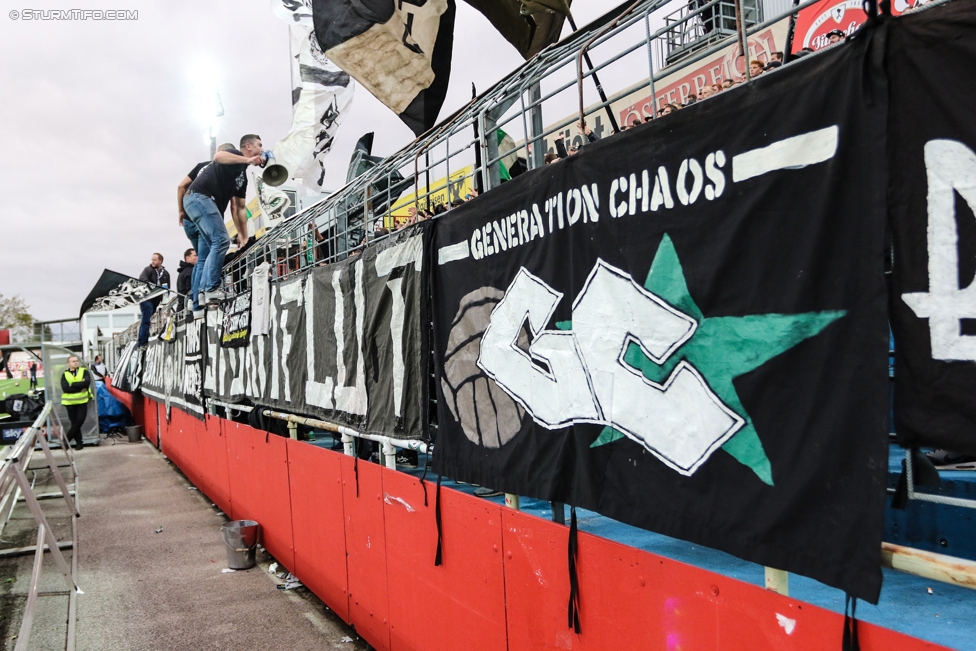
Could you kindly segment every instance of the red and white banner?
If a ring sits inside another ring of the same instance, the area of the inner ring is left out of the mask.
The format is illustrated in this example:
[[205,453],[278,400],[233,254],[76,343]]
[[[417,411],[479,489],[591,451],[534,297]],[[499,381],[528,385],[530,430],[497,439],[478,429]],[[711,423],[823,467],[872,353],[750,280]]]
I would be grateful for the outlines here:
[[770,62],[772,52],[785,51],[789,20],[785,19],[748,38],[748,57],[743,57],[737,42],[690,67],[682,69],[657,81],[654,95],[656,107],[652,109],[652,99],[649,93],[641,99],[628,96],[631,101],[622,106],[618,100],[612,106],[621,124],[630,124],[636,117],[644,122],[667,104],[683,104],[691,94],[697,96],[703,87],[722,83],[727,80],[738,82],[745,81],[745,67],[749,61],[758,60],[764,64]]
[[[795,24],[792,49],[795,53],[806,47],[816,51],[829,44],[827,33],[840,29],[847,37],[868,19],[863,9],[863,0],[824,0],[799,12]],[[929,0],[892,0],[892,15],[899,15],[909,9],[924,4]]]

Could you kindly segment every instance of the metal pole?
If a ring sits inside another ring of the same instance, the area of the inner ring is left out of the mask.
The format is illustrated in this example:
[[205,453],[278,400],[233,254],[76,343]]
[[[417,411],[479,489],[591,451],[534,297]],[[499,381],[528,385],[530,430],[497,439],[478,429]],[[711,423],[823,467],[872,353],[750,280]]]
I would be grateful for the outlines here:
[[735,0],[735,8],[737,28],[740,43],[739,43],[744,62],[744,71],[747,83],[751,80],[751,76],[750,72],[748,44],[744,22],[741,9],[741,0]]
[[[588,53],[584,51],[584,59],[589,69],[592,73],[592,77],[602,103],[607,104],[607,96],[597,75]],[[620,130],[609,104],[605,108],[613,133]],[[567,14],[567,18],[574,33],[579,31],[571,14]]]
[[388,469],[396,470],[396,447],[386,440],[381,444],[385,465]]
[[[426,210],[429,214],[432,209],[430,199],[431,188],[430,181],[430,171],[429,150],[425,150],[425,173],[426,195]],[[448,185],[450,182],[450,174],[449,161],[448,164]],[[449,147],[449,138],[448,141],[448,159],[450,154]],[[450,194],[448,191],[448,200],[450,200]],[[415,194],[415,200],[417,198]]]
[[544,129],[541,104],[537,104],[541,98],[541,86],[538,80],[529,87],[529,102],[534,105],[529,109],[530,115],[529,119],[532,148],[532,168],[543,167],[546,153],[544,145],[544,141],[541,136]]
[[30,634],[37,603],[40,576],[45,546],[43,542],[45,537],[45,526],[40,523],[38,531],[37,542],[27,601],[24,612],[22,623],[14,651],[27,651]]
[[925,578],[972,589],[976,589],[976,562],[968,560],[900,546],[882,542],[881,559],[882,566]]
[[[53,535],[38,502],[34,498],[30,487],[30,483],[20,466],[14,463],[15,476],[26,499],[27,506],[41,529],[45,529],[49,549],[62,572],[70,589],[77,590],[78,588],[71,575],[71,571],[58,547],[58,542]],[[43,548],[43,539],[40,544]]]
[[652,45],[650,32],[649,19],[649,11],[645,11],[644,17],[646,37],[649,75],[649,87],[651,95],[651,119],[657,118],[657,110],[653,63]]
[[55,462],[44,433],[39,432],[37,437],[43,450],[45,456],[49,467],[69,508],[74,515],[81,516],[69,490]]

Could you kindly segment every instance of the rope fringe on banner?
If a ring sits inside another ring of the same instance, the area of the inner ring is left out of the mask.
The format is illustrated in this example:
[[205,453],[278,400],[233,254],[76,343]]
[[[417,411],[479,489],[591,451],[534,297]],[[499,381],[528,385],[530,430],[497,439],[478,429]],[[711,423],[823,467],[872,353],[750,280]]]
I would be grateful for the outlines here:
[[441,486],[442,476],[438,473],[435,496],[435,517],[437,532],[437,543],[434,566],[442,566],[442,528],[441,505]]
[[860,651],[858,636],[858,623],[856,617],[856,610],[857,598],[847,594],[845,598],[845,613],[844,628],[842,644],[842,651]]
[[570,583],[570,594],[568,608],[568,626],[573,629],[576,634],[581,634],[581,629],[579,615],[580,611],[579,600],[579,587],[577,566],[578,546],[578,537],[577,518],[575,506],[571,506],[571,521],[569,533],[568,552],[568,563]]

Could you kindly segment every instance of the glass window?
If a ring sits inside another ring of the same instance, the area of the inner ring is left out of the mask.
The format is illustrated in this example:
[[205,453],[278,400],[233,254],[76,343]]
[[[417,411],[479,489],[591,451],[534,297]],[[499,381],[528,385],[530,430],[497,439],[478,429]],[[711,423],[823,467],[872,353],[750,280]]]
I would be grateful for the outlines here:
[[127,313],[120,314],[112,314],[112,328],[122,328],[126,327],[138,319],[135,314]]
[[86,329],[93,329],[97,327],[105,328],[109,327],[110,322],[108,314],[90,314],[86,316]]

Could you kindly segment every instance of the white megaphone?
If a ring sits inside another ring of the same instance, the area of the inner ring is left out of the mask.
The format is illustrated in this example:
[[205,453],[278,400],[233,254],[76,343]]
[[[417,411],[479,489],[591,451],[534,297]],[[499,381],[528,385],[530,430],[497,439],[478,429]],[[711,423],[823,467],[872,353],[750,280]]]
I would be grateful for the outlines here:
[[265,163],[263,167],[265,168],[262,174],[262,180],[268,185],[274,187],[280,186],[288,180],[289,176],[289,172],[286,167],[274,161],[274,155],[270,152],[264,152]]

